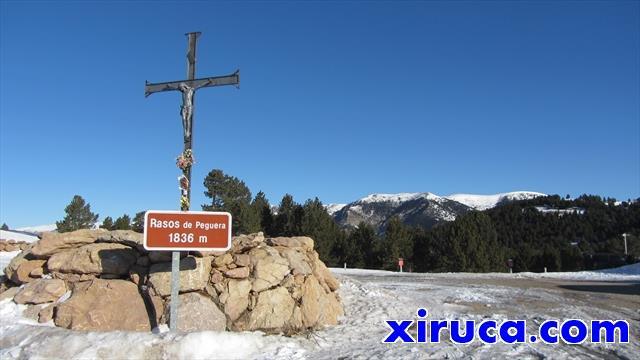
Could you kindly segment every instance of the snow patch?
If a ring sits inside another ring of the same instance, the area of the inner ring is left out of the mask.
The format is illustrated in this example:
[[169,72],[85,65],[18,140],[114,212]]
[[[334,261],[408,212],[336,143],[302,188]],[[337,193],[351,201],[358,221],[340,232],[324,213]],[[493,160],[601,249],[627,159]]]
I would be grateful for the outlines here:
[[406,273],[408,272],[401,273],[393,271],[345,268],[330,268],[333,273],[344,275],[359,276],[394,277],[401,279],[406,278],[409,282],[412,278],[429,276],[436,277],[449,277],[454,278],[458,277],[473,278],[531,278],[551,278],[573,280],[581,280],[598,281],[602,280],[621,281],[631,281],[640,280],[640,263],[637,263],[616,268],[590,271],[568,272],[554,272],[542,273],[524,272],[511,274],[505,273]]
[[35,242],[39,240],[38,236],[32,233],[28,233],[20,231],[8,230],[0,230],[0,239],[7,240],[14,240],[20,242],[24,242],[31,243]]
[[55,223],[53,224],[41,225],[25,227],[14,229],[16,230],[26,232],[34,233],[49,232],[57,230],[57,227]]
[[444,197],[447,199],[459,202],[477,210],[486,210],[494,207],[503,201],[510,201],[525,200],[543,196],[547,196],[547,195],[539,192],[519,191],[512,192],[489,195],[461,194],[454,194]]
[[28,307],[15,304],[10,298],[0,303],[0,359],[51,359],[231,359],[267,359],[276,358],[303,359],[306,351],[299,343],[286,337],[277,335],[268,336],[260,332],[246,332],[238,333],[209,331],[189,333],[156,332],[152,333],[116,331],[106,332],[93,332],[75,331],[54,327],[52,323],[39,324],[34,320],[24,318],[21,313]]
[[71,331],[25,318],[21,313],[27,308],[8,299],[0,302],[0,359],[95,359],[270,359],[407,358],[500,358],[513,356],[517,358],[598,358],[606,357],[635,358],[640,349],[638,341],[627,344],[585,344],[578,346],[534,344],[504,344],[482,345],[476,342],[466,345],[458,345],[447,341],[421,346],[381,343],[388,332],[385,319],[413,319],[415,309],[420,307],[429,309],[429,319],[472,319],[478,321],[487,318],[499,319],[526,319],[528,330],[535,333],[541,318],[582,318],[586,320],[602,318],[628,318],[633,328],[637,328],[638,322],[634,317],[628,317],[635,309],[600,308],[591,303],[563,295],[559,290],[553,289],[501,286],[495,279],[519,279],[550,277],[585,280],[640,281],[640,263],[613,269],[567,273],[488,273],[484,274],[464,273],[399,273],[391,271],[331,268],[341,282],[339,293],[345,307],[345,315],[337,326],[329,327],[306,335],[289,337],[252,332],[237,333],[208,331],[191,333],[173,333],[167,331],[166,326],[149,333],[120,331],[102,332]]
[[413,200],[423,198],[430,200],[439,200],[442,198],[432,193],[427,192],[425,193],[408,193],[386,194],[371,194],[355,202],[358,203],[365,203],[386,202],[399,203]]
[[329,215],[333,215],[337,212],[339,211],[347,205],[348,204],[329,204],[324,206],[327,212]]
[[638,263],[623,266],[616,268],[600,270],[596,271],[596,272],[609,274],[632,275],[640,275],[640,262]]
[[4,275],[4,270],[9,264],[14,257],[18,255],[21,251],[22,250],[16,250],[18,251],[6,252],[0,252],[0,275]]

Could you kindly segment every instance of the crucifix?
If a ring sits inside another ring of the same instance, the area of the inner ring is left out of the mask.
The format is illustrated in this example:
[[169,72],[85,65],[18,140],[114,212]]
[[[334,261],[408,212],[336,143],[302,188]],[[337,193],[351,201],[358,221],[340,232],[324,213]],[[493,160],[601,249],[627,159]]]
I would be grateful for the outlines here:
[[[201,32],[192,32],[185,34],[188,38],[187,65],[187,79],[160,83],[153,83],[145,82],[145,97],[157,92],[172,91],[180,91],[182,95],[182,102],[180,113],[182,119],[184,147],[183,153],[177,158],[177,164],[184,173],[179,179],[181,191],[181,210],[188,211],[190,207],[191,189],[191,167],[193,163],[192,146],[192,135],[195,92],[200,88],[231,85],[239,86],[239,70],[229,75],[195,79],[196,43]],[[177,250],[172,252],[171,294],[170,327],[173,331],[177,329],[177,315],[179,284],[179,264],[180,254]]]
[[[145,82],[145,97],[157,92],[172,91],[180,91],[182,94],[182,104],[180,113],[182,118],[184,145],[184,151],[183,156],[192,151],[192,138],[194,99],[195,91],[201,88],[230,85],[239,86],[239,72],[237,69],[233,74],[222,76],[195,79],[196,46],[196,42],[201,33],[199,32],[192,32],[186,34],[188,38],[187,67],[187,79],[183,80],[159,83],[153,83]],[[186,187],[184,196],[186,197],[186,206],[181,206],[184,211],[189,210],[190,198],[191,193],[190,189],[191,177],[191,165],[188,160],[185,167],[180,166],[183,171],[186,178]]]

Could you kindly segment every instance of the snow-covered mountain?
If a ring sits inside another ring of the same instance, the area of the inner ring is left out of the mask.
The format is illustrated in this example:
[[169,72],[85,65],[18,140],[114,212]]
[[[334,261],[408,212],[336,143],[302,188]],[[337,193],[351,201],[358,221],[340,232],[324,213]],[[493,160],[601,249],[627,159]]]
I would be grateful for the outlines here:
[[28,232],[19,231],[15,230],[0,230],[0,240],[12,240],[20,242],[24,242],[31,243],[39,240],[38,236]]
[[37,233],[48,232],[57,230],[57,227],[55,223],[53,224],[41,225],[25,227],[19,228],[14,230],[32,233]]
[[329,204],[324,206],[327,212],[329,215],[333,215],[338,211],[345,207],[348,204]]
[[428,192],[420,193],[372,194],[348,204],[330,204],[326,206],[328,213],[333,216],[337,223],[346,228],[355,228],[361,221],[373,226],[379,231],[383,231],[389,218],[397,215],[405,224],[429,228],[442,221],[453,221],[456,217],[465,213],[470,210],[485,210],[506,202],[529,199],[547,195],[537,192],[520,191],[490,195],[456,194],[442,197]]
[[[24,233],[40,234],[46,232],[53,232],[57,231],[57,226],[54,222],[54,224],[39,225],[33,226],[23,227],[15,229],[17,231],[26,232]],[[92,229],[98,229],[103,223],[102,221],[98,221],[93,225]]]
[[339,225],[348,228],[356,227],[361,221],[374,226],[379,232],[384,229],[388,220],[392,217],[397,216],[406,224],[429,228],[439,222],[444,221],[452,221],[459,215],[466,212],[471,208],[458,202],[441,197],[429,192],[425,193],[374,194],[373,194],[346,205],[332,215]]
[[445,197],[445,198],[456,201],[477,210],[484,210],[492,208],[502,203],[521,200],[526,200],[542,196],[547,196],[547,195],[539,192],[519,191],[512,192],[489,195],[461,194],[453,194]]

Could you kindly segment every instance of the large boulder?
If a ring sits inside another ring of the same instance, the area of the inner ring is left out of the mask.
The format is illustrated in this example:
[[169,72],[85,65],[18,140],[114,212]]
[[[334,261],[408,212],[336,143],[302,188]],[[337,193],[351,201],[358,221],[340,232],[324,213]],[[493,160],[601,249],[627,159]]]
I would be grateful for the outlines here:
[[97,236],[97,242],[105,242],[118,243],[129,246],[137,250],[142,253],[146,253],[143,244],[144,234],[140,233],[130,230],[116,230],[105,233],[102,233]]
[[39,304],[53,302],[59,299],[67,290],[64,281],[56,279],[40,279],[29,283],[23,287],[20,291],[18,291],[14,298],[14,302],[21,304]]
[[247,254],[235,254],[233,258],[234,258],[234,263],[238,266],[245,267],[250,266],[251,262],[251,257]]
[[35,258],[29,249],[19,252],[19,254],[12,258],[8,265],[4,268],[4,273],[6,277],[16,284],[22,284],[22,282],[18,280],[20,276],[17,273],[20,266],[27,261],[34,260]]
[[258,296],[256,305],[250,314],[249,318],[248,329],[253,330],[258,329],[268,331],[282,331],[286,327],[287,323],[292,317],[295,303],[286,289],[282,287],[279,287],[274,289],[261,292]]
[[46,232],[42,234],[42,239],[37,242],[33,247],[31,251],[35,257],[47,258],[54,254],[88,244],[94,243],[101,236],[106,236],[109,232],[108,230],[100,229],[94,230],[84,229],[66,233]]
[[[224,331],[226,328],[226,319],[225,315],[217,306],[210,297],[196,292],[190,292],[179,295],[179,300],[177,324],[179,331],[187,332],[204,331]],[[165,309],[165,317],[170,323],[170,301]]]
[[291,248],[279,246],[276,248],[282,256],[286,258],[290,265],[293,275],[307,275],[312,273],[312,267],[308,258],[302,250],[298,248]]
[[33,255],[40,258],[47,258],[57,253],[67,250],[72,249],[88,244],[92,244],[98,242],[113,243],[117,243],[129,246],[143,253],[146,252],[143,247],[143,234],[128,230],[118,230],[110,231],[103,229],[83,229],[70,232],[61,233],[53,232],[46,232],[42,234],[42,239],[37,242],[33,248]]
[[316,258],[313,264],[313,273],[322,285],[328,287],[332,291],[336,291],[339,287],[339,283],[322,261]]
[[48,322],[53,319],[53,314],[55,306],[55,304],[51,304],[44,306],[38,313],[38,322],[40,323],[44,323]]
[[243,279],[249,277],[250,271],[251,270],[247,267],[239,267],[232,269],[225,272],[224,275],[229,278],[239,279]]
[[274,246],[282,246],[292,248],[302,248],[306,251],[313,251],[314,243],[313,239],[308,237],[298,236],[300,237],[277,237],[268,239],[268,244]]
[[7,299],[13,299],[14,297],[21,289],[20,287],[11,287],[0,293],[0,302]]
[[279,254],[277,250],[271,247],[258,247],[251,250],[248,254],[251,256],[254,269],[253,273],[252,290],[256,292],[259,292],[279,284],[290,271],[289,265],[288,261]]
[[92,243],[73,249],[56,253],[50,257],[47,263],[48,270],[52,272],[82,274],[102,274],[127,275],[131,266],[135,264],[138,256],[138,254],[135,250],[128,246],[117,243]]
[[227,290],[227,296],[222,296],[220,301],[224,300],[224,309],[226,314],[232,322],[236,320],[246,311],[249,304],[249,294],[251,290],[251,283],[248,279],[242,280],[238,280],[232,279],[228,281]]
[[327,293],[314,276],[308,276],[303,285],[303,291],[301,299],[301,307],[302,321],[305,328],[312,328],[319,324],[332,325],[337,324],[338,317],[343,315],[342,308],[333,293]]
[[[180,292],[186,292],[204,290],[210,277],[211,267],[211,258],[208,257],[202,258],[193,257],[189,256],[180,260]],[[171,293],[171,261],[164,263],[159,263],[151,265],[149,273],[149,283],[155,291],[157,295],[163,296],[169,296]]]
[[248,250],[256,247],[264,243],[265,239],[262,231],[257,233],[248,235],[241,235],[237,236],[232,239],[232,253],[242,253]]
[[9,252],[26,249],[30,244],[23,241],[16,241],[11,239],[7,240],[3,239],[0,239],[0,252]]
[[143,297],[138,288],[134,283],[124,280],[111,280],[96,279],[89,281],[76,283],[71,296],[68,300],[58,305],[54,313],[55,325],[75,330],[104,331],[122,330],[131,331],[149,331],[159,323],[159,318],[163,311],[160,299],[149,296]]
[[336,293],[332,292],[321,298],[320,306],[322,310],[318,321],[317,326],[331,325],[335,325],[339,323],[339,318],[344,315],[344,310],[342,305]]
[[21,284],[30,282],[40,277],[43,273],[43,268],[47,262],[44,260],[26,260],[24,258],[15,262],[12,261],[8,267],[9,269],[8,278],[16,284]]

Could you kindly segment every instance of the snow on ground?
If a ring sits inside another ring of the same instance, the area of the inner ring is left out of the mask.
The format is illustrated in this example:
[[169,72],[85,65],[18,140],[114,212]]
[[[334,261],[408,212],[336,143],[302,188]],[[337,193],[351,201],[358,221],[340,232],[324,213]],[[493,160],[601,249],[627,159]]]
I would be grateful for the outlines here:
[[515,192],[504,193],[489,195],[461,194],[454,194],[444,197],[450,200],[454,200],[477,210],[484,210],[492,208],[502,201],[510,201],[530,199],[542,196],[548,196],[545,194],[536,192],[522,191],[517,191]]
[[640,281],[640,263],[623,266],[618,268],[590,271],[570,272],[538,273],[521,273],[518,275],[533,277],[548,278],[574,280],[606,281],[610,280],[613,281],[636,280]]
[[380,277],[419,277],[426,276],[460,278],[534,278],[549,278],[573,280],[585,280],[598,281],[602,280],[625,281],[629,281],[640,280],[640,262],[616,268],[590,271],[568,272],[556,272],[540,273],[524,272],[511,274],[507,273],[409,273],[405,272],[403,273],[381,270],[359,269],[350,268],[346,269],[340,268],[332,268],[331,270],[337,274],[359,276],[364,276],[368,275]]
[[334,214],[346,206],[348,204],[329,204],[324,207],[329,215],[333,215]]
[[4,275],[4,270],[6,266],[10,263],[11,259],[16,256],[22,251],[18,250],[17,251],[7,252],[0,252],[0,275]]
[[[361,204],[381,202],[387,202],[400,204],[401,203],[422,198],[433,201],[442,202],[446,200],[450,200],[458,202],[477,210],[486,210],[494,207],[502,201],[511,201],[529,199],[541,196],[548,196],[540,192],[520,191],[513,192],[488,195],[464,194],[454,194],[446,196],[439,196],[435,194],[427,192],[417,193],[401,193],[391,194],[377,193],[368,195],[352,203],[353,204]],[[331,216],[332,215],[349,204],[330,204],[325,207]]]
[[633,275],[640,275],[640,262],[638,263],[622,266],[617,268],[600,270],[599,270],[595,272],[602,273],[610,274]]
[[30,243],[35,242],[39,240],[38,236],[32,233],[28,233],[20,231],[6,230],[0,230],[0,239],[7,240],[12,240],[25,242]]
[[[297,345],[294,340],[280,336],[266,336],[259,332],[234,333],[209,331],[192,333],[174,333],[168,332],[160,334],[117,331],[113,332],[77,332],[59,328],[21,323],[6,325],[3,318],[0,355],[2,359],[116,359],[188,359],[267,359],[276,357],[294,359],[304,359],[304,350]],[[8,299],[0,303],[0,310],[4,307]]]
[[[346,349],[340,352],[333,352],[334,357],[423,358],[492,358],[512,356],[519,358],[637,358],[640,348],[637,334],[640,325],[640,276],[618,274],[603,281],[598,273],[582,276],[580,281],[558,279],[550,279],[543,276],[550,274],[472,274],[468,273],[414,274],[354,269],[332,269],[343,283],[344,299],[347,310],[365,308],[370,312],[357,311],[351,316],[371,316],[370,326],[359,328],[362,339],[359,345],[349,345],[349,341],[342,341],[340,336],[335,336],[333,347]],[[631,331],[630,344],[614,344],[548,345],[540,343],[486,345],[478,342],[460,346],[445,340],[437,344],[403,344],[387,345],[379,342],[387,333],[386,328],[379,325],[386,319],[416,319],[415,310],[422,307],[429,311],[428,319],[439,320],[463,319],[480,321],[489,318],[499,321],[509,319],[526,319],[528,334],[536,334],[543,320],[579,318],[587,321],[599,319],[623,319],[629,321]],[[347,317],[347,326],[357,320]],[[340,328],[325,331],[332,333]],[[359,335],[353,334],[351,338],[356,339]]]
[[434,194],[426,192],[428,193],[408,193],[386,194],[371,194],[355,202],[358,203],[386,202],[400,203],[421,198],[432,200],[437,200],[442,198]]
[[24,227],[16,229],[15,230],[34,233],[48,232],[56,230],[57,228],[56,224],[54,223],[55,224],[50,224],[34,226]]
[[[636,358],[639,353],[640,297],[624,293],[640,283],[639,264],[630,266],[607,271],[583,273],[510,274],[500,273],[481,274],[459,273],[423,274],[354,269],[331,269],[341,282],[340,295],[345,306],[345,314],[339,325],[304,335],[289,337],[252,332],[235,333],[207,331],[187,334],[166,332],[143,333],[123,332],[79,332],[38,324],[19,315],[25,307],[6,300],[0,302],[0,359],[45,359],[54,358],[77,359],[287,359],[363,359],[484,358],[511,357],[526,359],[557,358]],[[447,340],[434,344],[385,344],[380,341],[389,333],[385,320],[415,319],[416,308],[425,308],[430,312],[427,319],[439,320],[526,319],[529,334],[534,333],[545,319],[627,319],[631,329],[631,344],[548,345],[541,343],[483,345],[479,342],[459,346]]]

